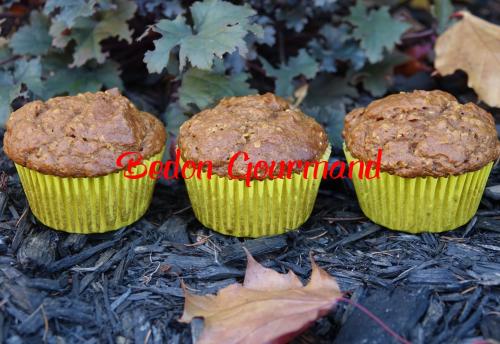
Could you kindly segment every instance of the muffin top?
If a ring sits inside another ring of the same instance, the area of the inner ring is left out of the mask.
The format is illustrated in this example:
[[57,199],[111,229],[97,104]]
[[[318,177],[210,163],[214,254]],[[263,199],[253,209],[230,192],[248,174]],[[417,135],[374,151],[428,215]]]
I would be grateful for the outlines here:
[[[248,163],[263,160],[269,164],[275,161],[313,161],[321,159],[328,145],[328,139],[323,127],[313,119],[297,109],[292,108],[290,104],[282,98],[270,93],[266,94],[224,98],[213,108],[202,111],[181,125],[178,143],[183,159],[197,162],[202,161],[212,161],[212,172],[220,176],[226,176],[228,172],[228,166],[230,158],[239,151],[248,153],[249,160],[243,162],[243,156],[237,159],[232,169],[233,175],[237,176],[246,174]],[[301,170],[296,167],[295,171]]]
[[363,161],[376,159],[378,149],[382,148],[382,159],[381,170],[393,174],[404,177],[432,176],[437,177],[456,175],[480,169],[500,156],[500,144],[492,115],[473,103],[461,104],[452,95],[442,91],[416,91],[409,93],[395,94],[373,102],[365,108],[354,109],[346,116],[343,134],[347,148],[353,156]]
[[161,151],[166,139],[166,134],[163,124],[153,115],[138,110],[128,99],[121,95],[117,89],[101,92],[79,94],[75,96],[55,97],[45,102],[33,101],[12,113],[6,125],[6,132],[4,138],[4,151],[16,163],[45,174],[67,177],[91,177],[104,175],[120,170],[115,163],[120,154],[126,151],[140,152],[145,159]]

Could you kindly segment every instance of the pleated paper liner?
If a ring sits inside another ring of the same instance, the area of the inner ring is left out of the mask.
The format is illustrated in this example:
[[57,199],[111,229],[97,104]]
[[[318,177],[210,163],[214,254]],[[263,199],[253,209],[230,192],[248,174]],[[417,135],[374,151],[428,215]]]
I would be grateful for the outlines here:
[[[431,232],[441,232],[455,229],[467,223],[475,214],[479,205],[493,162],[479,170],[449,177],[427,177],[405,178],[380,171],[380,179],[358,179],[359,164],[355,165],[352,178],[360,206],[366,216],[374,222],[390,229],[412,233]],[[344,145],[344,151],[348,162],[357,161],[349,152]]]
[[[62,231],[81,234],[100,233],[114,230],[132,223],[139,219],[146,211],[151,201],[155,183],[156,182],[147,176],[137,179],[126,178],[121,171],[98,177],[78,178],[66,178],[43,174],[31,169],[15,164],[32,212],[38,220],[47,226]],[[163,151],[143,161],[149,167],[154,160],[161,160]],[[140,173],[139,167],[136,167],[136,173]]]
[[[244,180],[231,179],[227,177],[220,177],[213,174],[209,180],[207,173],[202,172],[201,179],[194,177],[185,180],[190,200],[196,217],[204,226],[224,234],[242,237],[257,237],[275,235],[297,228],[309,218],[314,205],[325,164],[320,164],[318,169],[317,178],[313,177],[314,168],[310,165],[306,180],[301,173],[293,173],[292,178],[256,180],[252,180],[250,186],[246,186]],[[328,146],[320,161],[328,160],[332,148]],[[188,176],[192,172],[186,172]]]

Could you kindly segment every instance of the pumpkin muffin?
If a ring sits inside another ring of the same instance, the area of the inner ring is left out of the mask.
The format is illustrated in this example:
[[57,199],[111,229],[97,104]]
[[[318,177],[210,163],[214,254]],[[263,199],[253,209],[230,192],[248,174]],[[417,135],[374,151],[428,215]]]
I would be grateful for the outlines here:
[[473,103],[461,104],[452,95],[442,91],[415,91],[410,93],[394,94],[373,102],[366,107],[353,110],[346,116],[344,131],[346,157],[351,161],[356,159],[366,161],[376,158],[378,150],[382,150],[380,178],[371,180],[353,179],[361,208],[371,220],[388,228],[411,232],[438,232],[454,229],[468,222],[477,210],[486,182],[494,161],[500,156],[500,144],[492,115]]
[[[196,216],[205,226],[226,234],[255,237],[276,234],[299,227],[310,216],[315,200],[321,177],[315,178],[311,170],[307,178],[303,177],[304,164],[291,164],[291,178],[272,178],[258,170],[256,174],[249,175],[248,165],[255,166],[259,160],[268,164],[291,161],[312,162],[329,159],[330,149],[327,136],[322,126],[280,97],[268,94],[225,98],[213,108],[202,111],[181,125],[178,141],[178,145],[183,161],[203,162],[211,161],[213,174],[210,179],[205,170],[201,179],[195,178],[186,179],[187,188]],[[246,153],[248,158],[231,159],[238,152]],[[322,176],[324,164],[320,164],[317,176]]]
[[[4,144],[5,153],[14,161],[33,213],[41,222],[52,228],[77,233],[93,233],[113,230],[136,221],[146,210],[150,202],[155,182],[147,178],[133,180],[125,178],[116,160],[124,152],[138,152],[145,160],[146,165],[152,161],[160,159],[165,145],[166,133],[163,124],[153,115],[140,111],[115,89],[104,92],[79,94],[75,96],[55,97],[45,102],[33,101],[12,113],[7,123]],[[125,167],[129,159],[123,159],[122,163]]]

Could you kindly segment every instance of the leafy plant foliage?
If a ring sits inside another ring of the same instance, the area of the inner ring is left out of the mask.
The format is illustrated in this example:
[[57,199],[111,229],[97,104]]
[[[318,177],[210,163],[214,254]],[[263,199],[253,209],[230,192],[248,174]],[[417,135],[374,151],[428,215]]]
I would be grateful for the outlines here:
[[247,6],[237,6],[221,0],[206,0],[192,5],[191,10],[193,21],[192,28],[186,24],[185,19],[181,14],[173,20],[162,20],[152,27],[154,31],[161,33],[163,37],[155,42],[155,50],[146,53],[145,60],[150,72],[161,72],[168,62],[168,54],[173,47],[179,46],[180,70],[184,68],[186,60],[194,67],[207,70],[212,68],[214,55],[220,58],[226,53],[230,53],[237,49],[243,55],[248,51],[244,39],[248,32],[252,32],[262,37],[262,29],[259,25],[251,24],[249,18],[257,13]]
[[382,7],[377,10],[372,10],[368,12],[362,1],[358,1],[356,5],[351,10],[350,15],[347,20],[356,28],[352,31],[352,36],[360,41],[360,47],[364,50],[369,61],[373,63],[381,61],[383,58],[384,49],[392,50],[402,34],[409,28],[408,24],[400,22],[391,18],[387,7]]
[[279,68],[275,68],[268,62],[264,59],[261,60],[262,63],[267,75],[275,79],[276,79],[275,92],[278,95],[285,97],[290,97],[293,93],[294,89],[293,84],[293,79],[298,76],[302,75],[309,79],[313,78],[319,70],[318,63],[304,50],[300,50],[298,55],[289,59],[288,63],[279,65]]
[[[392,86],[394,68],[415,58],[403,54],[406,33],[415,31],[415,21],[397,15],[397,8],[367,4],[362,1],[344,2],[325,0],[248,1],[243,4],[226,0],[170,1],[148,0],[52,0],[26,3],[14,0],[2,3],[0,13],[10,13],[0,24],[2,31],[0,43],[0,124],[4,123],[14,104],[18,106],[31,99],[46,99],[54,96],[117,87],[130,94],[138,105],[161,112],[169,131],[175,134],[179,125],[191,114],[212,105],[223,97],[270,91],[295,102],[305,99],[300,106],[326,126],[334,143],[341,143],[340,130],[345,112],[358,105],[355,101],[361,95],[367,98],[384,95]],[[450,0],[436,0],[433,6],[427,5],[435,34],[443,31],[451,24],[450,17],[453,10]]]
[[192,105],[196,106],[195,111],[206,107],[213,104],[218,100],[225,96],[237,96],[255,93],[257,92],[251,89],[246,81],[247,75],[243,73],[232,76],[228,76],[196,68],[190,68],[184,75],[182,81],[182,85],[179,91],[179,103],[183,108],[188,109]]
[[71,94],[87,91],[97,91],[104,87],[123,87],[118,63],[108,58],[108,54],[103,51],[102,40],[115,37],[132,43],[132,34],[127,21],[133,17],[137,7],[135,2],[127,0],[110,1],[106,0],[48,0],[43,7],[28,10],[26,23],[9,34],[2,32],[8,38],[0,42],[0,56],[3,60],[0,66],[0,96],[2,103],[0,110],[0,123],[4,122],[11,110],[10,105],[17,97],[46,99],[56,95]]

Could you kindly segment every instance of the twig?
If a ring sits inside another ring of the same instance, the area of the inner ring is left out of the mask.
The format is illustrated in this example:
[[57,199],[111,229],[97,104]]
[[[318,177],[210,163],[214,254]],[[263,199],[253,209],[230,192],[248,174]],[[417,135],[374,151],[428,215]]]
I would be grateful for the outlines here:
[[48,320],[44,309],[43,302],[40,306],[40,310],[41,310],[44,321],[44,329],[43,342],[47,343],[47,337],[49,329],[49,327]]
[[209,238],[213,236],[213,234],[211,235],[205,236],[200,240],[196,241],[195,243],[189,244],[184,244],[184,246],[190,247],[194,247],[205,244],[209,239]]
[[14,55],[10,57],[0,61],[0,65],[2,65],[13,61],[18,59],[19,57],[20,59],[20,55]]
[[329,232],[325,231],[324,232],[318,235],[311,237],[307,237],[308,240],[313,240],[321,237],[328,233]]
[[192,206],[188,206],[184,208],[183,208],[172,213],[173,215],[177,215],[182,213],[190,209],[191,207]]
[[18,227],[22,220],[28,216],[29,208],[30,207],[26,207],[23,211],[21,215],[18,219],[15,224],[15,227]]
[[330,222],[340,222],[353,221],[357,221],[366,220],[367,218],[363,216],[358,216],[360,217],[324,217],[323,219]]
[[5,192],[7,191],[8,178],[9,178],[8,174],[3,171],[1,171],[0,176],[0,191]]
[[425,30],[417,32],[411,32],[403,35],[402,38],[403,40],[410,39],[421,38],[433,35],[436,32],[432,29],[429,29]]
[[386,324],[377,316],[370,311],[365,307],[358,303],[343,297],[341,297],[336,300],[338,301],[347,303],[358,309],[374,321],[386,332],[394,338],[401,343],[406,344],[411,344],[411,342],[401,336],[393,330]]
[[144,344],[147,344],[151,335],[152,332],[151,329],[149,329],[144,340]]

